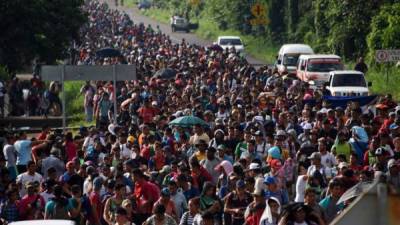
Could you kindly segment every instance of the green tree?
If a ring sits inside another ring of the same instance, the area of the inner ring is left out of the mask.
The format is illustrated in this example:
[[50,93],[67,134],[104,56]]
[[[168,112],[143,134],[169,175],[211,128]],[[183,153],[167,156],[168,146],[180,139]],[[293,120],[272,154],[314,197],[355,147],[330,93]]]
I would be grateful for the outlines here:
[[86,20],[86,16],[80,9],[84,0],[36,0],[32,1],[16,0],[1,0],[0,5],[0,29],[2,33],[0,36],[0,64],[7,66],[9,71],[15,71],[26,65],[29,65],[33,59],[37,57],[41,61],[48,63],[53,63],[57,60],[66,58],[68,54],[67,50],[73,40],[78,38],[79,29]]
[[269,13],[268,13],[270,21],[269,27],[272,37],[273,40],[278,43],[282,43],[285,42],[286,38],[285,33],[285,17],[284,13],[285,9],[285,1],[281,0],[270,0],[269,7]]
[[333,52],[349,59],[355,59],[357,56],[365,54],[367,49],[366,37],[370,31],[370,23],[376,9],[373,1],[357,0],[344,0],[340,1],[334,0],[330,0],[325,15],[329,25],[330,31],[327,40],[328,45]]
[[380,10],[379,14],[375,16],[372,20],[371,27],[371,31],[367,38],[369,55],[372,60],[376,50],[381,49],[396,49],[400,48],[400,3],[396,3],[394,4],[387,4],[383,6]]

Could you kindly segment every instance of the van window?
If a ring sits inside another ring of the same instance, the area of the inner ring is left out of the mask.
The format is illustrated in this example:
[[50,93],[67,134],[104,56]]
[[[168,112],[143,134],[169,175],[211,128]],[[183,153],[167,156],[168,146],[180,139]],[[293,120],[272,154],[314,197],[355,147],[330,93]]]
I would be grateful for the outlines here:
[[332,85],[334,87],[352,86],[361,87],[366,87],[366,82],[363,74],[335,74],[333,78]]
[[283,65],[288,66],[296,66],[298,61],[298,59],[300,55],[301,54],[286,54],[285,56],[284,54],[283,61]]
[[236,39],[232,38],[230,39],[226,38],[228,39],[220,39],[220,43],[218,44],[223,45],[242,45],[242,44],[240,39]]
[[330,59],[310,59],[308,65],[307,71],[314,72],[328,72],[336,70],[341,70],[343,69],[343,65],[340,62],[340,60]]

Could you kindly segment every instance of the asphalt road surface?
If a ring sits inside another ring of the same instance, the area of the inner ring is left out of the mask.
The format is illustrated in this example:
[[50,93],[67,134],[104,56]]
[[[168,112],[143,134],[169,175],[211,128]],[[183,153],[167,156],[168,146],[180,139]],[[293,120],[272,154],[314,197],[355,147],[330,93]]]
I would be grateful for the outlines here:
[[[172,32],[169,24],[164,24],[145,16],[140,14],[139,10],[135,7],[131,8],[118,6],[118,9],[123,11],[127,13],[133,21],[135,23],[142,23],[146,25],[150,24],[154,29],[158,25],[163,33],[168,34],[173,42],[178,43],[184,38],[188,43],[193,44],[204,46],[211,45],[214,41],[206,40],[202,39],[192,33],[178,32]],[[259,65],[263,65],[267,63],[257,59],[256,59],[248,55],[246,58],[250,64]],[[101,0],[104,2],[108,3],[109,7],[114,9],[116,8],[114,0]]]

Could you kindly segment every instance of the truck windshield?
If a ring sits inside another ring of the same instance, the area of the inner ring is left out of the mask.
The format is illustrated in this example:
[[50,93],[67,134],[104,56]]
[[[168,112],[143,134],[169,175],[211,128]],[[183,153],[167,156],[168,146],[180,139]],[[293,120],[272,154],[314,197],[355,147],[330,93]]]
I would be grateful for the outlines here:
[[314,60],[309,60],[307,71],[314,72],[328,72],[336,70],[342,70],[343,68],[343,67],[339,60],[330,60],[316,59],[312,59]]
[[352,86],[361,87],[366,87],[366,82],[363,74],[335,74],[333,78],[332,85],[334,87]]
[[287,54],[285,55],[284,56],[283,61],[283,65],[288,66],[297,66],[297,62],[300,55],[301,54]]
[[242,45],[242,44],[240,39],[220,39],[220,43],[218,44],[223,45]]

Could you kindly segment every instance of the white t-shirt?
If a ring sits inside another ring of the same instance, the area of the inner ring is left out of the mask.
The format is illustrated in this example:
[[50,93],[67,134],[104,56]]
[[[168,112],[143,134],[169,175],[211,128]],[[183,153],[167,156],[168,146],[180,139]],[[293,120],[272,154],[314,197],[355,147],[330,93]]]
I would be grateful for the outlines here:
[[326,167],[331,168],[335,166],[337,164],[335,156],[332,153],[328,152],[327,153],[323,155],[322,153],[321,156],[321,164]]
[[307,180],[308,179],[304,179],[304,176],[306,175],[301,175],[299,176],[298,176],[296,184],[296,191],[295,202],[304,202],[304,197],[305,191]]
[[44,192],[40,193],[40,194],[43,198],[46,204],[50,199],[56,197],[51,193]]
[[30,182],[37,182],[41,183],[43,180],[42,175],[41,175],[38,173],[36,173],[32,176],[28,174],[28,171],[17,176],[16,181],[17,184],[21,184],[20,195],[20,197],[22,197],[26,194],[26,190],[25,186]]
[[127,159],[131,158],[132,153],[130,148],[127,147],[126,144],[122,144],[120,145],[121,153],[121,157]]

